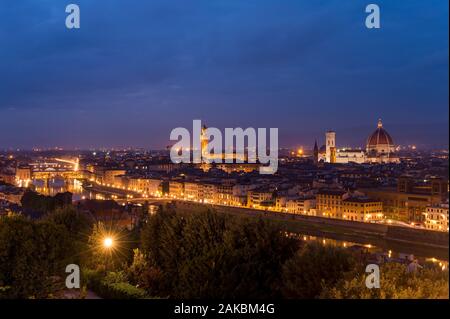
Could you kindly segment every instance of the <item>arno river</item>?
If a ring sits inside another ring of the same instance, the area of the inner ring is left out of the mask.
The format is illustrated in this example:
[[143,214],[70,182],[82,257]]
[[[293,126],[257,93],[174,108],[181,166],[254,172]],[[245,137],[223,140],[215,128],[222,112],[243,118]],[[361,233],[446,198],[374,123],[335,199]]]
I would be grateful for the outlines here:
[[[325,245],[332,245],[354,250],[362,253],[369,254],[375,258],[380,259],[387,259],[399,261],[406,261],[410,255],[414,255],[418,259],[421,264],[428,263],[433,263],[437,264],[443,269],[448,268],[448,251],[431,248],[427,249],[422,247],[407,246],[389,242],[366,242],[355,239],[349,240],[342,238],[331,238],[318,235],[314,236],[295,233],[290,235],[295,237],[302,241],[308,242],[313,241],[319,242]],[[39,193],[53,196],[60,192],[68,191],[73,193],[73,200],[76,201],[84,199],[111,199],[111,192],[106,191],[94,190],[84,187],[82,181],[76,180],[70,180],[66,182],[63,180],[50,180],[48,183],[38,180],[32,182]]]
[[67,181],[60,179],[53,179],[46,183],[41,180],[34,180],[33,183],[36,191],[42,194],[50,196],[54,196],[58,193],[65,192],[71,192],[73,195],[73,201],[78,201],[84,199],[111,199],[110,194],[106,194],[106,193],[88,190],[83,186],[83,181],[75,179],[71,179]]

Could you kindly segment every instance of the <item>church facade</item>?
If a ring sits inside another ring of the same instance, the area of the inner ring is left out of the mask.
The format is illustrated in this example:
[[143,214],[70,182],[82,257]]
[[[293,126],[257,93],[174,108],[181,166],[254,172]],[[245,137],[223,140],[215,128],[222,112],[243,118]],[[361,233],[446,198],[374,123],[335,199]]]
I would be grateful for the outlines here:
[[376,130],[368,137],[365,147],[365,149],[338,149],[336,146],[336,133],[333,131],[326,132],[325,140],[325,144],[319,149],[316,141],[314,148],[314,159],[316,163],[321,161],[328,163],[356,163],[360,164],[367,163],[399,163],[400,161],[399,157],[395,154],[396,147],[392,138],[388,132],[383,127],[381,119],[379,118]]

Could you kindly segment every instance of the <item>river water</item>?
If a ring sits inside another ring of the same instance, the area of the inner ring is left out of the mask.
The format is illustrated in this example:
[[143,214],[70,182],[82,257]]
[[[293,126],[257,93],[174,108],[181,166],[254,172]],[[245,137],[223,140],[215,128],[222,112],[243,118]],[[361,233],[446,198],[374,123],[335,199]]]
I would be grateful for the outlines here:
[[71,179],[67,181],[63,179],[56,178],[50,180],[46,182],[42,180],[33,180],[32,183],[35,187],[36,191],[44,195],[50,196],[54,196],[58,193],[66,192],[70,192],[74,195],[72,197],[73,201],[77,201],[85,199],[106,199],[104,195],[96,192],[88,191],[83,188],[83,182],[79,180],[75,179]]

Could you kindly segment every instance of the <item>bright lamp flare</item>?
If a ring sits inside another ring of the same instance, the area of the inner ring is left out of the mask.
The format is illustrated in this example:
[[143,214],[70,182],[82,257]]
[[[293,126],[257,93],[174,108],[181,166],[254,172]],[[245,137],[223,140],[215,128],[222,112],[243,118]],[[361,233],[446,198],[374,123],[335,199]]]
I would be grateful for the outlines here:
[[113,245],[113,239],[110,237],[106,237],[103,242],[104,247],[107,248],[111,248]]

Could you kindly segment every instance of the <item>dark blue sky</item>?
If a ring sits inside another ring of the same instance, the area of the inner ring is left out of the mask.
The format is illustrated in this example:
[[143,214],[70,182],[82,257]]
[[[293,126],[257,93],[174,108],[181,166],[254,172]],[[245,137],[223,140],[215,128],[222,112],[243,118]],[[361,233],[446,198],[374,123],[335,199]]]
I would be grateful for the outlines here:
[[[22,148],[60,146],[64,147],[135,146],[157,148],[167,146],[170,131],[177,126],[191,127],[193,119],[201,119],[212,127],[279,127],[281,146],[312,145],[316,138],[322,143],[325,130],[336,129],[338,145],[362,146],[380,116],[396,143],[448,147],[448,0],[309,0],[107,0],[103,1],[81,0],[1,0],[0,5],[0,148],[17,147]],[[81,9],[81,30],[65,29],[65,6],[71,2],[79,4]],[[381,8],[381,30],[365,29],[365,5],[376,2]]]

